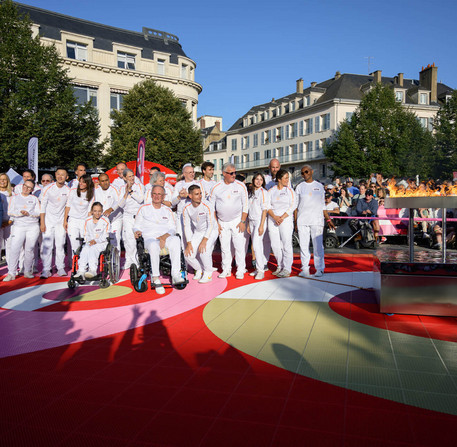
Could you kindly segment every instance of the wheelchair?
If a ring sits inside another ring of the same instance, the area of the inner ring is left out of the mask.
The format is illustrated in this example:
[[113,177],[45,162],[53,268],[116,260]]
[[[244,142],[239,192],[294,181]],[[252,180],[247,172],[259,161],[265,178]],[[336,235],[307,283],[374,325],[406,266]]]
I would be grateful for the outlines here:
[[119,281],[120,273],[120,254],[118,248],[112,244],[110,237],[107,238],[108,243],[104,251],[99,254],[98,271],[97,275],[87,280],[83,278],[74,278],[77,274],[79,265],[78,264],[80,254],[84,244],[84,238],[76,238],[81,242],[73,257],[71,275],[67,285],[70,289],[74,289],[77,284],[83,285],[87,282],[98,281],[100,288],[106,288],[110,286],[110,283],[114,284]]
[[[151,290],[156,289],[150,276],[151,272],[151,263],[149,254],[144,245],[144,238],[141,236],[136,239],[137,251],[137,257],[138,265],[134,264],[130,265],[130,280],[135,291],[142,293],[148,291],[148,286],[147,282],[149,276]],[[181,268],[180,273],[184,280],[183,282],[177,284],[173,284],[171,278],[171,260],[167,249],[163,249],[160,254],[160,259],[159,263],[161,276],[166,276],[170,277],[170,283],[161,283],[164,288],[170,288],[174,287],[179,290],[184,289],[188,284],[186,264],[183,251],[181,248]]]

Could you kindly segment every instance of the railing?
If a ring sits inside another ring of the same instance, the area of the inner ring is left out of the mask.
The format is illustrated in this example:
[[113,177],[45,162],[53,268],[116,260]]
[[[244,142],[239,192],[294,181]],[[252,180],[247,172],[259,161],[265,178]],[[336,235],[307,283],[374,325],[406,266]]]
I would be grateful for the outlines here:
[[[305,163],[309,161],[318,159],[325,158],[323,151],[320,148],[320,150],[303,153],[293,154],[289,154],[276,157],[271,157],[273,158],[277,158],[281,164],[285,164],[289,163],[300,162]],[[261,167],[268,167],[270,162],[271,158],[263,158],[261,159],[255,160],[247,162],[240,162],[236,163],[237,170],[243,170],[256,168]]]

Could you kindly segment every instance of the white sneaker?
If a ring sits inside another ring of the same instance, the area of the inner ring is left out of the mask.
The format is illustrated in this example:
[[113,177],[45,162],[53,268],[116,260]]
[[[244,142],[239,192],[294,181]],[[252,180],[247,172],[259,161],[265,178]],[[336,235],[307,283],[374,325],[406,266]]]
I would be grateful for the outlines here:
[[255,280],[259,280],[264,279],[264,272],[262,271],[258,271],[254,278]]
[[78,271],[73,277],[73,279],[78,280],[83,280],[85,279],[85,275],[84,272],[80,272]]
[[196,280],[200,280],[202,278],[202,274],[203,274],[202,270],[197,270],[194,275],[193,279]]
[[256,271],[258,270],[254,270],[254,271],[249,273],[249,276],[256,276],[258,272]]
[[215,267],[213,267],[212,270],[213,272],[217,272],[218,269]]
[[322,277],[324,272],[320,270],[317,270],[315,274],[314,273],[314,277]]
[[224,271],[218,275],[218,278],[226,278],[231,276],[231,272],[230,271],[228,272]]
[[52,273],[49,271],[42,271],[41,276],[40,274],[40,278],[45,279],[46,279],[52,276]]
[[86,275],[84,275],[86,279],[90,279],[94,278],[97,274],[93,270],[89,270],[89,271],[84,274]]
[[15,275],[7,274],[7,276],[2,280],[5,282],[12,281],[16,279],[16,276]]
[[288,270],[284,269],[282,270],[281,271],[281,272],[277,274],[277,277],[280,278],[286,277],[290,277],[290,273],[291,274]]
[[212,281],[212,272],[211,274],[207,274],[205,273],[199,281],[200,285],[201,284],[207,283]]
[[25,274],[24,272],[24,277],[28,279],[33,279],[35,277],[33,273],[31,272],[26,272]]
[[161,283],[160,280],[154,280],[154,286],[156,293],[160,295],[165,294],[165,289]]
[[62,268],[57,270],[59,271],[57,272],[58,276],[65,277],[63,276],[67,276],[67,273],[65,269]]
[[297,275],[304,278],[308,278],[311,277],[309,269],[305,269],[301,271],[301,272]]
[[280,275],[279,274],[282,270],[279,266],[272,274],[276,276]]
[[244,279],[244,271],[243,273],[241,272],[237,272],[236,275],[236,279],[240,280]]
[[182,277],[180,273],[176,275],[173,275],[172,278],[172,283],[175,284],[180,284],[184,282],[184,278]]

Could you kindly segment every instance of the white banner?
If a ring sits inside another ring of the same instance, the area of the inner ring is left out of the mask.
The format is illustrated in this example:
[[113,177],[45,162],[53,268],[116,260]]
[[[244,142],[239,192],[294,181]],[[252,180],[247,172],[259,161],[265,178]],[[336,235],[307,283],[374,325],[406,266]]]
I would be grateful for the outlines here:
[[34,171],[37,179],[38,179],[38,138],[36,137],[32,137],[29,139],[28,146],[28,169],[29,169]]

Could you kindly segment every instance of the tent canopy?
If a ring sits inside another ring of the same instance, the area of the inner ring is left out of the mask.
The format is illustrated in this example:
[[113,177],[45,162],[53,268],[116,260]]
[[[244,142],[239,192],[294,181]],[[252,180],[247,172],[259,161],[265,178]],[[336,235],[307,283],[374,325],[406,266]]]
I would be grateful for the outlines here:
[[[149,183],[149,170],[153,167],[158,167],[162,173],[163,173],[167,176],[166,180],[173,185],[176,183],[176,173],[170,169],[160,164],[146,161],[144,163],[145,172],[144,173],[144,184]],[[111,182],[117,178],[116,166],[105,172],[109,177]],[[126,163],[127,167],[134,172],[136,171],[136,160],[132,161]],[[171,173],[171,176],[166,175]]]

